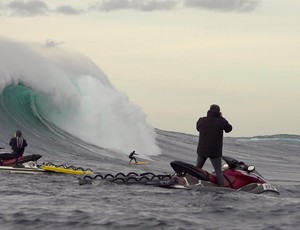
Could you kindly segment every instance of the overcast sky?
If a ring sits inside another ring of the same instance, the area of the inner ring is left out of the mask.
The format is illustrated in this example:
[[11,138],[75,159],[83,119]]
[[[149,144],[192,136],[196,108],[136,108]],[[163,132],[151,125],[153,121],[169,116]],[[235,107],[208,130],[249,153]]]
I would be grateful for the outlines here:
[[38,42],[50,46],[56,46],[77,51],[91,58],[105,73],[116,88],[128,95],[131,101],[141,107],[147,115],[148,122],[155,127],[161,129],[196,134],[195,124],[200,116],[205,116],[210,104],[219,104],[224,115],[235,128],[228,136],[250,136],[272,134],[300,134],[300,89],[300,0],[294,0],[97,0],[52,0],[46,1],[0,0],[0,37],[7,38],[23,42]]

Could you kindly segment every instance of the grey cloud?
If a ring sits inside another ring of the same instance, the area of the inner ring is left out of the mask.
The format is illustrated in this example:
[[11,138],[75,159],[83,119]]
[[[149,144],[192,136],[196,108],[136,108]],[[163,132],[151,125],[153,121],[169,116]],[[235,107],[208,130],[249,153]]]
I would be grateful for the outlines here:
[[100,3],[98,3],[94,6],[92,8],[103,11],[107,11],[123,9],[128,9],[129,7],[129,1],[127,0],[105,0]]
[[82,10],[76,9],[73,7],[69,5],[62,5],[58,6],[55,10],[50,9],[47,4],[43,1],[39,1],[35,0],[27,1],[14,0],[12,1],[6,5],[0,5],[0,10],[2,11],[2,15],[23,16],[31,16],[44,15],[52,13],[58,13],[70,15],[75,14],[79,14],[85,12]]
[[84,10],[77,9],[70,5],[61,5],[54,9],[49,9],[48,5],[44,1],[32,0],[27,1],[21,0],[13,0],[6,4],[0,4],[0,16],[31,16],[44,15],[52,13],[57,13],[71,15],[86,13],[89,11],[109,11],[129,9],[139,11],[147,11],[149,12],[159,10],[170,10],[176,8],[186,8],[184,7],[199,9],[203,9],[215,11],[227,12],[231,11],[240,12],[249,12],[255,10],[258,4],[262,0],[98,0],[98,2]]
[[98,3],[92,8],[102,11],[110,11],[124,9],[131,9],[141,11],[146,11],[165,10],[169,10],[173,8],[177,5],[178,1],[176,0],[104,0],[99,3]]
[[248,12],[252,11],[256,8],[258,4],[258,0],[185,0],[184,5],[188,7],[195,7],[209,10],[224,11],[231,11],[244,12]]
[[57,7],[55,11],[59,13],[72,15],[73,14],[79,14],[83,12],[84,11],[76,9],[71,6],[67,5],[63,5],[58,7]]
[[7,8],[12,11],[13,14],[25,16],[30,16],[41,15],[46,14],[49,9],[47,5],[47,4],[42,1],[38,1],[32,0],[34,1],[27,1],[29,2],[21,1],[11,1],[11,2],[7,4]]
[[61,45],[65,43],[61,42],[57,42],[50,39],[47,39],[45,45],[47,48],[55,47]]
[[150,1],[133,0],[131,3],[132,8],[135,9],[143,11],[147,11],[162,10],[169,10],[173,8],[177,5],[177,2],[175,1],[170,0],[160,1],[156,1],[154,0]]

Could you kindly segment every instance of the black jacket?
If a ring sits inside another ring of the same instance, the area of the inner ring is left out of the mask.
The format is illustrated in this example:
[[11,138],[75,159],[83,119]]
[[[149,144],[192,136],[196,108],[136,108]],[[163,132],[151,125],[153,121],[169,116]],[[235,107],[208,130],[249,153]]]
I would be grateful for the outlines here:
[[222,157],[223,137],[223,130],[227,133],[231,131],[232,127],[225,118],[221,117],[219,112],[207,111],[207,117],[200,117],[196,125],[196,128],[199,132],[199,139],[197,151],[198,155],[205,157],[213,158]]
[[25,148],[27,145],[27,143],[25,139],[23,137],[23,142],[20,148],[19,146],[18,148],[17,143],[17,139],[15,136],[13,139],[12,137],[9,143],[9,146],[10,144],[12,151],[13,149],[13,153],[15,153],[19,155],[20,156],[22,156],[24,152]]

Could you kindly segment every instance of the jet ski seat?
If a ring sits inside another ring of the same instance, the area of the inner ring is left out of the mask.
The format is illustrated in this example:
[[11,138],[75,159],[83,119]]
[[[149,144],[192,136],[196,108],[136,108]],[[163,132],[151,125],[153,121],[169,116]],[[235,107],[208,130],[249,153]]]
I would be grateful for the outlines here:
[[190,174],[190,175],[195,177],[196,178],[200,180],[207,181],[209,181],[209,173],[204,170],[198,168],[191,164],[180,161],[172,161],[170,164],[171,166],[178,175],[182,175],[186,173]]
[[[202,169],[200,169],[191,164],[180,161],[174,161],[170,163],[171,166],[178,175],[183,175],[187,173],[188,174],[198,179],[199,180],[205,181],[209,181],[215,184],[217,184],[217,178],[215,173],[211,173],[211,174],[206,171]],[[228,175],[224,174],[225,182],[225,187],[229,187],[233,188],[233,187],[234,182],[235,184],[236,178],[230,175]]]

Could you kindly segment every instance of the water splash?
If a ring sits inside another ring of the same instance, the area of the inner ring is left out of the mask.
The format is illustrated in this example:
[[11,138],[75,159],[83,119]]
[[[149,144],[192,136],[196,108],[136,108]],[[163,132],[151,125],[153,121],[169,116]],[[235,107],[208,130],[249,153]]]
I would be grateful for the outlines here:
[[0,39],[0,92],[6,87],[10,85],[15,85],[20,83],[32,90],[33,97],[31,105],[34,115],[42,121],[46,121],[76,137],[88,143],[101,147],[106,148],[126,154],[135,149],[143,157],[160,154],[160,150],[156,144],[156,135],[153,127],[146,122],[146,115],[141,108],[131,103],[126,95],[114,88],[105,74],[90,60],[86,57],[80,54],[63,50],[57,47],[47,48],[40,45],[28,44],[24,44],[4,39]]

